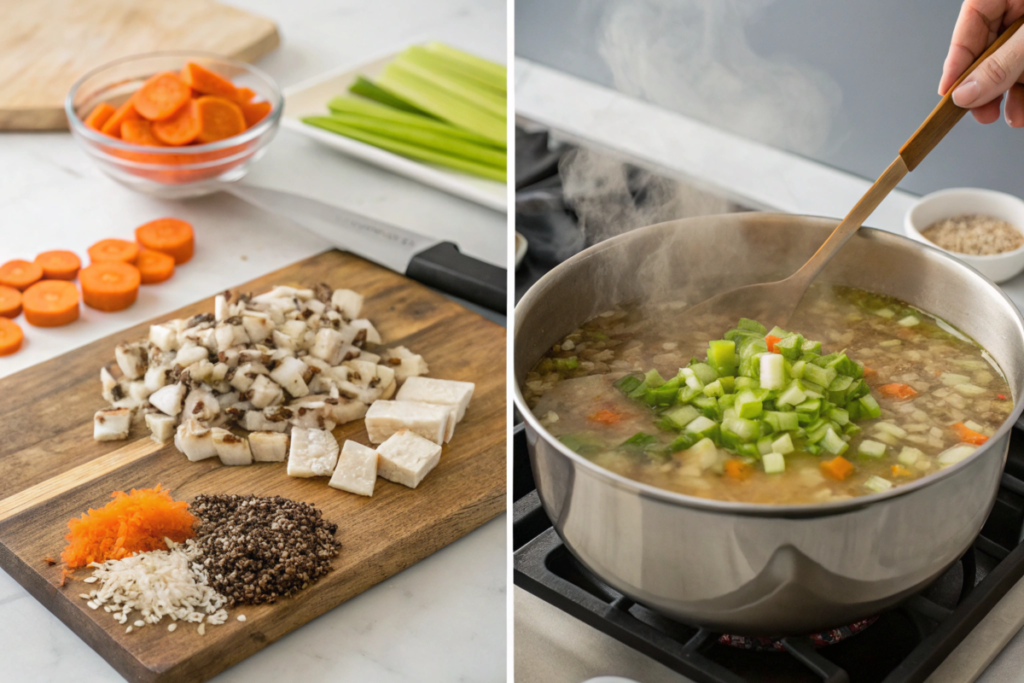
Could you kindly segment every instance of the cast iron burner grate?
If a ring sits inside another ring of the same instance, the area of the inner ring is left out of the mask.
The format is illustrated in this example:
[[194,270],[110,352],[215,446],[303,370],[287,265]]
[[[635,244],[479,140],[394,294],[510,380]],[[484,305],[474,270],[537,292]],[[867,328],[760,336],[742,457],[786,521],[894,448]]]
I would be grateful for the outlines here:
[[779,649],[741,649],[720,643],[718,634],[671,620],[617,593],[584,568],[562,544],[541,506],[534,487],[524,431],[520,423],[513,434],[513,491],[516,499],[513,518],[514,583],[520,587],[698,683],[907,683],[924,681],[1024,574],[1024,544],[1019,543],[1024,519],[1024,431],[1018,426],[1011,437],[1010,454],[994,509],[972,548],[927,590],[877,618],[871,627],[827,647],[816,647],[810,637],[783,638]]

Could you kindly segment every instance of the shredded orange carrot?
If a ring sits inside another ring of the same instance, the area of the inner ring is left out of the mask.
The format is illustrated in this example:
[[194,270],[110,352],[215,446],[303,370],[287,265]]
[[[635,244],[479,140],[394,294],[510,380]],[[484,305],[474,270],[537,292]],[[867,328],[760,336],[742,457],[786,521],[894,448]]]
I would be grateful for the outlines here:
[[165,537],[179,543],[193,536],[194,516],[187,510],[187,502],[173,500],[168,490],[158,485],[152,489],[131,490],[127,495],[122,491],[114,491],[111,502],[99,509],[91,509],[80,517],[69,520],[68,544],[60,556],[69,569],[84,567],[91,563],[124,558],[138,553],[167,548]]
[[589,416],[588,419],[597,422],[610,426],[618,423],[621,419],[621,415],[610,410],[601,410]]

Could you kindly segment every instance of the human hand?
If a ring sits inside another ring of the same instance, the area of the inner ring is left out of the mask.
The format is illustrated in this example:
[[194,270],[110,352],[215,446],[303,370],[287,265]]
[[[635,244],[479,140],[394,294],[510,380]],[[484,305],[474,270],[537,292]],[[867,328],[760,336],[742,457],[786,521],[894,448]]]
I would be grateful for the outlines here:
[[[953,100],[958,106],[971,109],[974,118],[985,125],[999,119],[1000,106],[1006,94],[1004,112],[1009,127],[1024,128],[1024,29],[1014,35],[960,84],[953,93]],[[949,52],[945,61],[938,93],[943,96],[980,54],[988,48],[1003,29],[1024,15],[1024,0],[964,0],[952,37]]]

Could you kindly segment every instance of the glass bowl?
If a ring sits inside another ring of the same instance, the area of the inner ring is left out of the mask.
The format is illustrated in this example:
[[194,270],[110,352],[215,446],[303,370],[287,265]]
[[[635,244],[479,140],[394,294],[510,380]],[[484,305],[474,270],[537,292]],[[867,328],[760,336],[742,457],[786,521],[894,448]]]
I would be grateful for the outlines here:
[[[153,53],[122,58],[90,71],[73,85],[66,98],[65,108],[73,138],[93,161],[112,178],[132,189],[161,198],[197,197],[215,192],[243,177],[264,152],[278,130],[284,101],[278,87],[269,76],[249,64],[210,54],[184,51]],[[190,60],[230,80],[238,86],[251,88],[258,98],[271,103],[272,109],[262,120],[241,134],[211,143],[178,147],[142,146],[128,143],[87,127],[83,120],[94,107],[104,102],[119,107],[153,74],[168,71],[179,72]]]

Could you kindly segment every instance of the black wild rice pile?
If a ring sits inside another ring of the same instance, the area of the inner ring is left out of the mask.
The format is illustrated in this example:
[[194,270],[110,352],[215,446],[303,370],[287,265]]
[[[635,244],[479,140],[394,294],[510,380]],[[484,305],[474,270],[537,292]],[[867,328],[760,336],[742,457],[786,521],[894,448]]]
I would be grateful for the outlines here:
[[338,525],[324,521],[321,511],[312,505],[284,498],[228,495],[199,495],[190,505],[190,511],[198,518],[196,542],[200,554],[196,560],[206,570],[210,585],[227,598],[229,605],[271,603],[307,587],[330,570],[331,562],[342,546],[334,537]]

